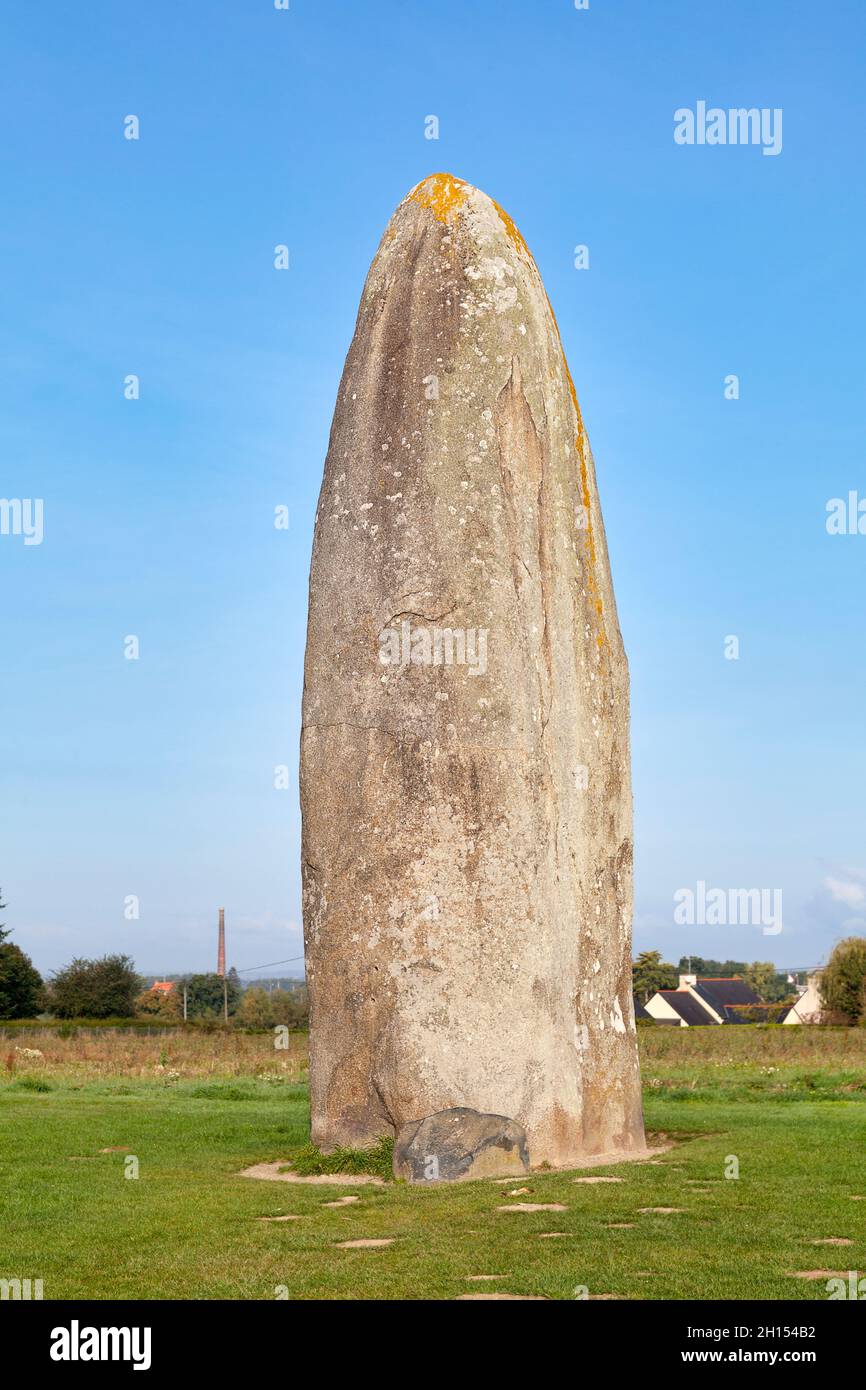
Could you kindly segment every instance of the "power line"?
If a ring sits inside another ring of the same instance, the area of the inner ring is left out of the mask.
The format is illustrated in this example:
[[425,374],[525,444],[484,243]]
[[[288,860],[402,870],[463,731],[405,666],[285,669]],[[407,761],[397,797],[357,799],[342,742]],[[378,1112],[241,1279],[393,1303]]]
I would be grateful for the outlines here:
[[259,970],[286,963],[294,963],[305,958],[302,954],[300,956],[276,962],[266,963],[263,965],[245,968],[235,973],[251,973],[256,970]]

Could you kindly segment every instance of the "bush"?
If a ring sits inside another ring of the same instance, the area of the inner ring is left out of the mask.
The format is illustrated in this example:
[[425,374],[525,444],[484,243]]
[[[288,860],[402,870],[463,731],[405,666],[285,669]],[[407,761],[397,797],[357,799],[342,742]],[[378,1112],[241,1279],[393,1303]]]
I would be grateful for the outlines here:
[[275,1021],[272,995],[262,988],[254,987],[244,991],[236,1016],[237,1022],[245,1027],[257,1029],[267,1029],[274,1026]]
[[832,1016],[836,1016],[853,1025],[864,1016],[864,997],[866,993],[866,937],[849,937],[839,942],[834,949],[820,979],[820,991],[823,1007]]
[[0,1018],[7,1019],[34,1018],[40,1012],[43,1000],[43,982],[28,956],[17,946],[5,941],[0,947]]
[[250,987],[244,991],[234,1021],[239,1026],[255,1030],[268,1030],[279,1024],[295,1030],[307,1028],[309,1020],[309,1006],[306,986],[300,986],[292,990],[266,990],[260,987]]
[[49,992],[49,1007],[55,1016],[62,1019],[85,1018],[133,1017],[135,1009],[135,999],[141,988],[141,982],[136,974],[132,960],[124,955],[109,955],[97,960],[76,959],[53,977]]
[[168,992],[152,988],[144,991],[135,999],[135,1013],[137,1017],[168,1021],[176,1021],[181,1018],[183,1009],[182,994],[175,986]]
[[216,973],[189,975],[177,982],[175,988],[182,1000],[185,986],[187,993],[187,1018],[192,1019],[210,1019],[215,1020],[223,1018],[226,1000],[230,1017],[237,1010],[241,997],[241,987],[234,972],[230,972],[224,977]]
[[278,990],[269,994],[273,1009],[273,1023],[277,1025],[281,1024],[293,1029],[307,1028],[309,1024],[309,999],[306,985],[301,985],[292,990]]

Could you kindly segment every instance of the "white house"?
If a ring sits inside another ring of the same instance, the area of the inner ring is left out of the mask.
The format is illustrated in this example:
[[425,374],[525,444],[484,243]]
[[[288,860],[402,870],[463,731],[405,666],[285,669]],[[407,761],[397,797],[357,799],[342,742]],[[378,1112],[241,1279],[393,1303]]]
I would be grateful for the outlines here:
[[757,995],[740,977],[699,977],[693,974],[680,974],[678,989],[657,991],[648,1001],[645,1007],[648,1013],[660,1023],[680,1027],[721,1025],[748,1021],[737,1008],[761,1003]]
[[822,971],[817,969],[807,973],[807,982],[798,998],[781,1021],[785,1024],[821,1023],[822,1003],[820,993],[820,982]]

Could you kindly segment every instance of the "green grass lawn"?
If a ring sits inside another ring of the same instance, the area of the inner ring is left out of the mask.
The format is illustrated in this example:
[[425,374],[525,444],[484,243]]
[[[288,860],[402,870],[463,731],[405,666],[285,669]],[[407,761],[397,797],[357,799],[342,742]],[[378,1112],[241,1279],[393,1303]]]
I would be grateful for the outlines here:
[[[272,1299],[283,1285],[291,1298],[451,1299],[463,1293],[500,1291],[572,1300],[576,1287],[638,1299],[825,1299],[825,1284],[788,1277],[788,1271],[866,1269],[866,1203],[850,1200],[866,1194],[866,1099],[860,1070],[839,1072],[827,1098],[812,1099],[808,1083],[768,1092],[781,1073],[738,1074],[733,1061],[715,1095],[708,1075],[684,1073],[646,1091],[646,1125],[678,1142],[653,1165],[625,1164],[575,1175],[537,1173],[507,1185],[484,1181],[419,1190],[404,1185],[328,1187],[257,1181],[236,1176],[251,1163],[290,1158],[309,1136],[305,1087],[247,1079],[181,1081],[174,1085],[138,1078],[70,1082],[19,1078],[0,1087],[0,1277],[43,1278],[45,1298]],[[566,1210],[507,1214],[496,1208],[519,1201],[563,1204]],[[392,1245],[343,1251],[337,1241],[389,1237]],[[620,1176],[618,1184],[575,1184],[573,1176]],[[323,1204],[355,1191],[360,1201],[334,1210]],[[724,1179],[727,1155],[739,1158],[739,1180]],[[126,1154],[138,1157],[140,1177],[124,1178]],[[812,1239],[848,1237],[852,1246],[812,1245]],[[683,1207],[673,1214],[640,1214],[641,1207]],[[659,1065],[643,1058],[648,1081],[658,1080]],[[300,1220],[269,1223],[256,1218],[286,1214]],[[498,1281],[472,1282],[477,1274],[504,1275]],[[529,1187],[529,1195],[507,1197],[512,1187]]]

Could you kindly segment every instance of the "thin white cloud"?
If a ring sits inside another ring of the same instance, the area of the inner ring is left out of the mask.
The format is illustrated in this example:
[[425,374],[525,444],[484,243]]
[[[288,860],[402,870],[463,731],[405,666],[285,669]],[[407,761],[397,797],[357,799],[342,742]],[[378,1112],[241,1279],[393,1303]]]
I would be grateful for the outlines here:
[[840,879],[829,876],[824,879],[824,885],[828,890],[835,901],[843,903],[854,910],[866,902],[866,887],[863,883],[848,879]]

